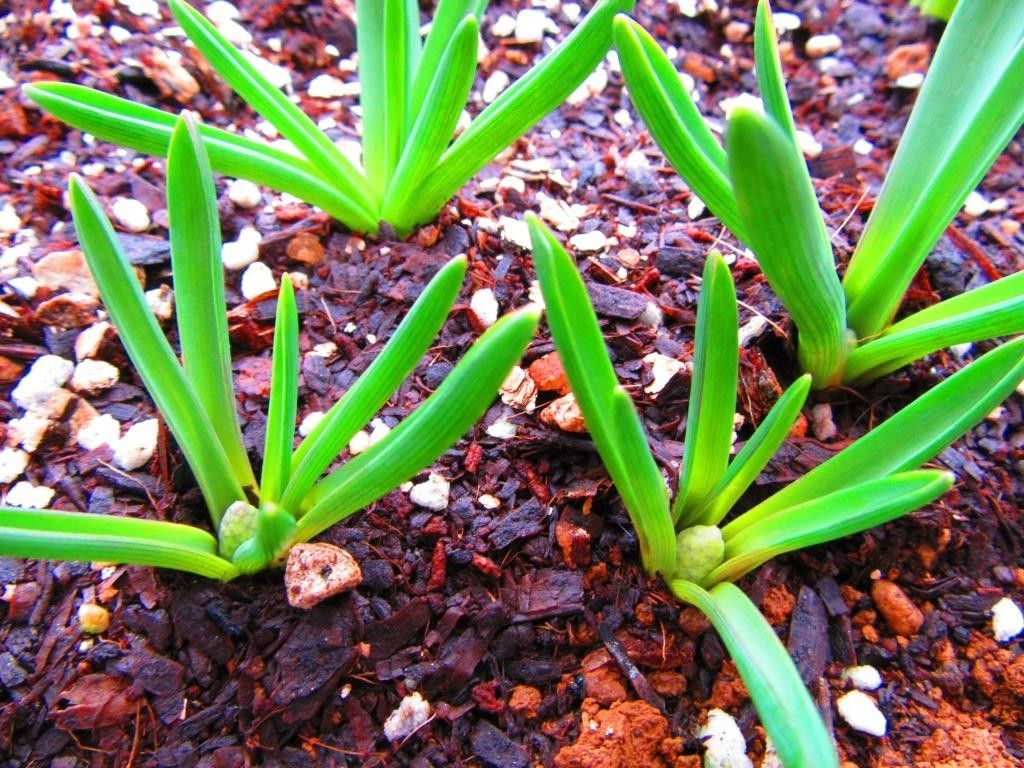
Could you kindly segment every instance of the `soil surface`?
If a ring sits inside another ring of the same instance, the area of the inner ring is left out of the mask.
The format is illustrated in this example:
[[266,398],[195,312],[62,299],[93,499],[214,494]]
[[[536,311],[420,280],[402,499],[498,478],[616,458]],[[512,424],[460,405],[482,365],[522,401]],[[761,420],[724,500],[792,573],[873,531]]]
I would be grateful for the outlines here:
[[[765,749],[764,734],[735,669],[707,622],[642,573],[634,533],[586,435],[562,430],[539,415],[563,386],[547,360],[523,384],[542,384],[534,408],[524,391],[495,403],[481,423],[430,469],[452,484],[447,511],[424,510],[399,489],[321,537],[353,552],[366,577],[359,589],[305,612],[288,607],[279,571],[221,584],[153,569],[0,559],[0,759],[10,766],[491,766],[697,766],[701,750],[696,731],[711,706],[737,717],[756,765]],[[468,253],[472,267],[458,304],[428,356],[378,417],[392,427],[435,388],[482,329],[469,304],[477,289],[492,288],[502,312],[529,302],[532,264],[502,220],[561,201],[572,207],[549,215],[567,236],[600,231],[606,246],[580,256],[618,373],[641,409],[655,455],[667,467],[679,461],[689,386],[685,368],[652,393],[657,356],[689,360],[701,261],[713,242],[733,254],[744,332],[738,437],[742,442],[796,373],[787,320],[755,264],[693,199],[648,136],[608,61],[587,99],[564,105],[469,183],[436,220],[407,239],[354,237],[308,206],[266,190],[255,209],[235,205],[218,179],[225,241],[251,225],[263,234],[258,256],[276,275],[300,272],[303,355],[299,418],[327,409],[371,361],[434,270],[455,254]],[[113,332],[102,330],[63,199],[69,172],[82,172],[105,203],[130,197],[147,207],[151,225],[124,238],[148,289],[173,285],[165,242],[164,162],[88,138],[37,111],[16,86],[49,79],[86,84],[171,111],[187,106],[214,125],[268,132],[174,33],[166,8],[140,0],[16,1],[0,22],[0,208],[4,208],[0,263],[0,440],[16,447],[27,428],[9,393],[35,359],[47,353],[76,360],[76,342],[119,370],[120,381],[93,394],[69,393],[38,429],[26,469],[0,488],[5,497],[21,481],[53,490],[52,507],[206,524],[202,503],[179,451],[162,426],[154,458],[133,472],[116,468],[109,446],[83,450],[76,435],[88,418],[107,413],[125,427],[156,415]],[[842,757],[852,766],[1015,766],[1024,762],[1024,668],[1020,642],[994,642],[989,609],[1001,596],[1023,601],[1024,400],[1017,395],[936,462],[957,472],[958,486],[940,501],[884,528],[770,562],[741,583],[787,642],[835,734]],[[775,9],[800,16],[781,46],[799,127],[815,139],[810,164],[841,262],[857,240],[916,93],[894,83],[923,67],[941,32],[900,1],[778,0]],[[308,83],[323,72],[351,84],[352,1],[239,0],[240,21],[261,53],[286,68],[304,109],[339,138],[356,136],[355,97],[309,98]],[[1018,137],[979,189],[992,211],[958,217],[914,283],[906,307],[917,307],[1024,267],[1022,148]],[[635,14],[693,79],[706,113],[720,121],[722,100],[752,90],[752,2],[717,1],[718,10],[687,18],[675,2],[640,0]],[[816,465],[985,349],[987,345],[936,355],[866,388],[815,394],[832,416],[789,441],[742,503],[747,505]],[[227,275],[240,415],[254,457],[263,443],[275,294],[244,300],[238,271]],[[548,45],[523,44],[490,31],[501,14],[544,5],[563,36],[570,28],[570,4],[496,0],[482,28],[486,47],[469,111],[479,112],[484,81],[496,71],[520,76]],[[834,711],[846,666],[875,665],[884,685],[872,694],[889,723],[885,739],[855,732]],[[412,734],[390,744],[384,721],[415,690],[431,705],[431,718]],[[96,637],[83,635],[75,614],[88,601],[107,606],[112,623]],[[806,54],[810,38],[838,34],[841,47],[819,59]],[[553,350],[544,328],[522,362],[524,369]]]

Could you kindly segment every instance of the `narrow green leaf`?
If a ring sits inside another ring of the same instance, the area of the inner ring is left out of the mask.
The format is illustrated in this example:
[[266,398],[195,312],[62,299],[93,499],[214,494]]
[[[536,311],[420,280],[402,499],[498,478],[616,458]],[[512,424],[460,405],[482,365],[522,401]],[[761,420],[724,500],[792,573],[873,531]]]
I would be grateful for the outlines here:
[[949,20],[957,5],[958,0],[911,0],[911,4],[920,7],[921,13],[930,16],[947,21]]
[[805,163],[797,147],[773,120],[746,109],[737,109],[728,123],[726,141],[737,202],[750,245],[772,287],[794,319],[799,333],[798,353],[802,369],[814,376],[814,387],[822,388],[840,382],[848,344],[843,290],[836,273],[830,242]]
[[415,368],[440,330],[456,298],[467,267],[466,257],[457,257],[444,266],[434,277],[423,291],[382,351],[346,394],[334,405],[300,445],[293,456],[291,478],[280,503],[286,508],[301,513],[304,498],[321,474],[335,459],[359,429],[366,424]]
[[778,511],[732,536],[726,536],[726,560],[706,577],[706,584],[736,580],[778,555],[812,546],[857,533],[891,521],[933,501],[950,489],[954,479],[951,473],[937,470],[920,470],[896,474],[852,486]]
[[541,119],[564,101],[596,67],[608,51],[611,41],[611,20],[617,12],[630,10],[637,0],[599,0],[583,21],[559,46],[504,92],[478,116],[445,153],[439,165],[401,221],[390,222],[398,229],[406,230],[433,217],[457,190],[500,152],[524,134]]
[[[248,179],[265,186],[292,194],[322,209],[355,231],[375,233],[379,222],[366,206],[334,187],[329,174],[298,155],[206,125],[199,125],[199,130],[214,170],[229,176]],[[23,91],[32,101],[62,121],[104,140],[142,152],[160,156],[167,156],[172,131],[177,119],[175,115],[131,102],[96,90],[65,83],[40,83],[24,86]]]
[[495,397],[499,387],[534,335],[540,316],[539,309],[525,308],[502,318],[475,343],[435,392],[387,436],[317,484],[308,497],[309,510],[300,518],[294,539],[304,541],[376,500],[410,478],[434,461],[478,421]]
[[297,404],[299,364],[299,322],[292,284],[289,275],[284,275],[279,289],[273,346],[272,372],[263,466],[261,478],[260,503],[278,502],[286,488],[290,476]]
[[735,290],[729,268],[719,252],[713,250],[706,259],[698,304],[691,390],[688,411],[683,465],[681,469],[678,490],[671,510],[678,530],[693,524],[695,513],[711,498],[710,494],[725,476],[729,460],[735,412],[739,360],[738,315]]
[[374,210],[373,196],[367,194],[366,181],[360,172],[316,124],[260,73],[253,64],[227,41],[205,17],[181,0],[167,0],[171,11],[188,36],[208,61],[210,65],[247,104],[269,122],[314,165],[321,166],[330,176],[334,185],[362,208]]
[[778,48],[775,26],[769,0],[760,0],[756,10],[754,40],[755,69],[762,100],[767,114],[772,117],[796,147],[797,144],[796,130],[784,80]]
[[[448,49],[457,29],[467,16],[472,16],[479,24],[489,0],[440,0],[434,13],[414,79],[410,107],[410,112],[413,119],[417,119],[424,104],[429,102],[428,93],[441,68],[440,62]],[[460,111],[465,104],[464,100],[459,106]]]
[[727,525],[724,530],[727,540],[778,511],[864,482],[917,468],[934,457],[979,422],[1016,388],[1024,377],[1024,337],[994,349],[930,390],[904,409],[828,460]]
[[211,168],[191,114],[185,112],[172,133],[167,169],[167,197],[172,269],[175,285],[176,315],[185,373],[231,465],[235,479],[243,489],[256,490],[256,481],[242,441],[237,415],[229,344],[221,251],[220,223]]
[[598,323],[582,280],[572,260],[551,232],[529,213],[527,219],[532,242],[535,267],[545,303],[549,327],[567,376],[597,450],[620,494],[638,535],[644,565],[650,574],[671,574],[675,566],[675,534],[669,509],[667,488],[650,452],[643,427],[628,394],[617,381]]
[[945,31],[867,225],[843,280],[849,303],[850,326],[863,338],[876,335],[891,321],[916,271],[966,199],[1024,122],[1024,8],[1018,0],[993,0],[983,3],[962,3]]
[[194,527],[165,522],[91,514],[0,507],[0,552],[11,557],[89,562],[97,561],[171,568],[225,581],[236,577],[239,573],[230,563],[216,555],[216,542],[212,536]]
[[182,450],[202,491],[215,526],[230,504],[245,497],[215,432],[199,400],[144,298],[141,287],[100,204],[80,177],[72,175],[69,186],[72,214],[81,246],[108,312],[126,350],[156,405]]
[[838,768],[838,760],[831,736],[803,683],[791,658],[771,627],[750,600],[732,583],[720,583],[707,592],[691,582],[672,580],[668,585],[677,598],[695,606],[710,619],[733,659],[765,728],[785,768]]
[[381,217],[385,221],[400,220],[402,211],[417,194],[418,189],[436,166],[444,151],[451,142],[462,109],[466,102],[474,79],[478,46],[478,32],[476,19],[470,15],[456,28],[437,70],[426,99],[407,141],[384,200]]
[[671,164],[693,190],[739,239],[745,240],[743,224],[736,209],[736,203],[728,173],[728,161],[724,150],[711,132],[693,100],[682,84],[679,74],[655,40],[636,22],[627,16],[619,15],[614,20],[614,36],[616,48],[631,98],[653,137]]
[[798,417],[810,390],[811,378],[809,374],[805,374],[788,388],[777,401],[763,421],[730,464],[722,480],[710,494],[706,503],[694,514],[692,525],[718,525],[758,476],[784,441]]

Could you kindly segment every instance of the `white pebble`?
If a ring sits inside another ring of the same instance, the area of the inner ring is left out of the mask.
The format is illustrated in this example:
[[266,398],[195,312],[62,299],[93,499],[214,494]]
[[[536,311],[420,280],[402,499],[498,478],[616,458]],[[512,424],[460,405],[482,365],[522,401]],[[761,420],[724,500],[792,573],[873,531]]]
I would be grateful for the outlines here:
[[327,415],[321,411],[313,411],[306,416],[300,424],[298,430],[300,436],[304,437],[308,436],[319,423]]
[[863,156],[869,155],[874,148],[874,145],[868,140],[861,138],[854,143],[853,148],[854,153]]
[[435,473],[431,473],[426,481],[414,485],[410,492],[410,500],[417,505],[435,511],[442,511],[446,509],[449,503],[450,485],[446,479]]
[[94,450],[104,445],[116,448],[120,439],[120,424],[114,417],[108,414],[103,414],[93,418],[77,431],[76,440],[79,446],[86,450]]
[[873,699],[861,691],[855,690],[847,693],[836,700],[836,708],[842,718],[853,728],[858,731],[879,737],[885,736],[887,729],[887,723],[883,714],[878,708]]
[[482,98],[485,104],[489,104],[496,100],[499,95],[508,87],[510,80],[508,74],[501,70],[497,70],[489,76],[484,85],[482,92]]
[[[532,43],[538,43],[542,41],[546,31],[551,31],[551,23],[543,10],[535,9],[524,9],[517,14],[515,22],[514,36],[519,42]],[[554,27],[554,32],[557,32],[557,27]]]
[[981,194],[976,191],[972,191],[966,198],[963,208],[964,213],[973,218],[979,217],[989,212],[990,204]]
[[912,72],[901,76],[895,81],[894,86],[901,88],[911,90],[919,89],[923,84],[925,77],[924,73],[918,72]]
[[491,34],[495,36],[504,38],[512,36],[515,31],[516,23],[516,19],[503,12],[491,27]]
[[499,306],[492,289],[488,288],[484,288],[475,292],[472,297],[470,303],[470,309],[483,327],[488,328],[492,326],[496,322],[499,310]]
[[20,218],[12,205],[7,202],[0,210],[0,233],[7,234],[16,234],[21,228],[22,223]]
[[564,233],[576,232],[580,225],[580,220],[573,209],[565,201],[552,198],[538,192],[540,203],[539,213],[542,219]]
[[119,381],[119,370],[109,363],[101,360],[86,359],[76,365],[71,380],[71,386],[75,391],[86,394],[95,394],[108,389]]
[[566,98],[566,102],[573,106],[578,106],[582,104],[592,97],[600,95],[607,86],[609,79],[607,68],[601,65],[593,72]]
[[702,216],[706,210],[706,205],[703,200],[693,193],[687,205],[687,215],[691,220],[695,220]]
[[7,90],[11,88],[15,87],[16,83],[6,72],[0,71],[0,90]]
[[501,504],[500,500],[494,496],[489,494],[483,494],[477,500],[481,507],[491,510],[499,508]]
[[174,293],[170,286],[163,284],[157,288],[145,291],[144,296],[148,305],[158,320],[163,321],[168,321],[173,317],[174,311]]
[[514,219],[510,217],[503,216],[499,218],[499,223],[502,239],[525,250],[531,250],[532,244],[528,227],[524,221]]
[[393,743],[403,740],[424,725],[431,718],[431,706],[418,691],[404,697],[396,709],[387,718],[383,727],[384,733],[388,740]]
[[144,465],[151,459],[156,447],[158,432],[158,419],[148,419],[131,426],[123,437],[119,441],[115,449],[113,460],[116,465],[127,471],[132,471]]
[[343,81],[331,75],[325,73],[316,76],[310,82],[308,86],[308,94],[310,98],[323,99],[336,99],[346,95],[350,91]]
[[488,435],[497,439],[506,440],[513,438],[517,432],[517,426],[503,418],[499,418],[485,429]]
[[160,9],[159,4],[154,0],[120,0],[120,4],[126,7],[132,15],[142,16],[146,16],[157,19],[161,19]]
[[1019,607],[1010,599],[1004,597],[993,606],[992,611],[993,616],[992,623],[995,639],[1000,642],[1010,641],[1024,630],[1024,615]]
[[5,501],[8,506],[23,508],[41,508],[49,504],[56,492],[47,486],[36,486],[27,481],[19,481],[8,492]]
[[732,113],[739,108],[748,109],[755,112],[764,114],[764,105],[760,98],[750,93],[741,93],[734,97],[723,98],[718,104],[727,119],[731,117]]
[[27,299],[32,299],[38,290],[39,284],[32,276],[22,276],[11,279],[7,281],[8,285],[21,297]]
[[97,353],[104,337],[107,331],[111,326],[110,322],[102,321],[87,328],[76,337],[74,344],[74,348],[76,360],[81,361],[88,358],[94,357]]
[[599,230],[594,230],[590,232],[574,235],[570,240],[570,245],[580,253],[585,253],[589,254],[602,252],[606,250],[608,246],[608,238]]
[[227,190],[229,198],[233,204],[241,208],[248,209],[254,208],[260,204],[262,200],[262,194],[260,188],[252,182],[244,179],[235,179],[230,182]]
[[698,736],[701,740],[705,749],[704,764],[705,768],[753,768],[753,763],[747,756],[746,742],[738,725],[732,716],[720,709],[713,709],[709,711],[706,725],[700,729]]
[[814,406],[811,410],[811,421],[813,434],[817,440],[826,441],[831,439],[837,435],[837,429],[833,420],[831,405],[827,403],[821,403]]
[[8,424],[8,440],[13,444],[20,444],[25,451],[33,454],[51,427],[50,417],[43,413],[35,411],[30,411],[18,419],[12,419]]
[[805,51],[808,56],[812,58],[818,58],[838,51],[842,45],[842,40],[838,35],[832,34],[814,35],[806,41]]
[[150,226],[151,222],[148,210],[142,202],[129,198],[119,198],[112,204],[112,212],[116,221],[129,232],[138,233],[146,231]]
[[23,409],[30,410],[44,406],[58,389],[66,383],[73,373],[74,364],[70,361],[55,355],[44,355],[36,360],[27,373],[11,393],[12,400]]
[[686,364],[676,359],[660,353],[653,352],[644,357],[643,361],[651,366],[652,382],[644,388],[647,394],[658,394],[678,372],[686,368]]
[[795,31],[801,27],[801,18],[796,14],[785,12],[777,12],[773,14],[774,24],[778,32]]
[[818,157],[823,152],[823,146],[809,131],[799,130],[796,133],[797,143],[804,156],[811,159]]
[[244,49],[241,53],[258,71],[262,75],[276,88],[281,89],[287,88],[291,86],[291,76],[289,71],[285,68],[274,64]]
[[241,285],[241,293],[248,300],[252,299],[275,290],[277,285],[270,268],[262,262],[254,262],[248,266],[242,276]]
[[353,435],[348,444],[349,453],[354,456],[364,452],[370,447],[370,434],[364,430],[359,430]]
[[843,679],[852,683],[857,689],[865,691],[875,690],[881,686],[883,681],[879,672],[875,667],[868,665],[861,665],[848,668],[842,674]]
[[10,447],[0,448],[0,484],[6,484],[11,482],[24,472],[29,462],[29,454],[24,451]]
[[223,243],[221,251],[221,257],[224,268],[233,271],[241,270],[256,261],[259,255],[259,245],[262,239],[260,232],[252,227],[244,227],[239,233],[236,240]]

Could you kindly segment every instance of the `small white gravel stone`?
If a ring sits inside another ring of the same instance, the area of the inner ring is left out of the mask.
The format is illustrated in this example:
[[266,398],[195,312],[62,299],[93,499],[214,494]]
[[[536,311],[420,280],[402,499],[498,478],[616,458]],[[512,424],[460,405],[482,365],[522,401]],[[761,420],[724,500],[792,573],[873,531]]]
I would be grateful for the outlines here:
[[290,73],[286,68],[276,65],[269,61],[244,49],[241,53],[275,88],[283,89],[290,87],[292,83]]
[[450,485],[446,479],[435,473],[430,473],[427,480],[418,484],[414,484],[410,492],[410,500],[418,506],[435,511],[442,511],[446,509],[449,503]]
[[309,435],[317,425],[326,415],[323,411],[314,411],[306,415],[300,424],[298,430],[300,436],[305,437]]
[[0,448],[0,484],[7,484],[12,482],[23,473],[27,466],[29,461],[29,454],[24,451],[11,447]]
[[1004,597],[993,606],[992,611],[993,616],[992,623],[995,639],[1000,642],[1009,642],[1024,630],[1024,615],[1021,610],[1011,599]]
[[853,690],[836,699],[836,708],[842,718],[854,729],[878,737],[886,736],[887,724],[885,717],[871,697],[859,690]]
[[768,325],[767,319],[759,315],[755,315],[739,329],[739,343],[741,347],[745,347],[754,339],[760,336]]
[[843,679],[852,683],[857,689],[865,691],[875,690],[881,686],[883,681],[879,672],[875,667],[868,665],[861,665],[848,668],[842,674]]
[[909,90],[915,90],[920,88],[923,84],[925,78],[925,74],[920,72],[911,72],[901,76],[894,82],[894,86]]
[[289,604],[296,608],[309,609],[330,597],[358,586],[362,580],[361,567],[348,551],[329,543],[318,542],[296,544],[290,549],[285,569],[285,580],[286,593]]
[[485,104],[490,104],[507,88],[510,83],[510,79],[507,73],[501,70],[497,70],[491,74],[485,82],[482,92],[482,99]]
[[0,233],[7,234],[16,234],[21,228],[22,223],[20,218],[12,205],[7,202],[0,210]]
[[11,393],[11,397],[15,404],[24,409],[30,410],[43,407],[57,391],[66,383],[73,373],[74,363],[56,355],[45,355],[38,358]]
[[323,99],[336,99],[346,95],[349,91],[345,83],[337,77],[324,73],[316,76],[310,82],[308,86],[308,94],[310,98]]
[[34,411],[29,411],[22,417],[18,419],[13,419],[8,422],[8,438],[10,443],[20,445],[26,452],[34,453],[51,426],[51,419],[44,414]]
[[827,403],[821,403],[811,408],[811,420],[812,430],[815,438],[821,441],[828,441],[837,435],[837,429],[833,420],[831,405]]
[[989,212],[990,204],[981,194],[976,191],[972,191],[966,198],[963,208],[964,213],[973,218],[979,217]]
[[11,88],[15,87],[16,83],[6,72],[0,71],[0,90],[7,90]]
[[76,440],[79,446],[86,450],[94,450],[104,445],[116,448],[120,439],[120,424],[114,417],[108,414],[103,414],[93,418],[77,431]]
[[370,423],[371,430],[369,434],[369,442],[370,446],[374,445],[382,440],[390,433],[391,429],[381,418],[375,418]]
[[431,704],[417,691],[403,698],[399,705],[388,717],[383,726],[384,734],[391,743],[399,742],[412,734],[426,723],[431,718]]
[[71,380],[71,386],[75,391],[86,394],[95,394],[107,390],[119,381],[119,370],[109,363],[101,360],[86,359],[76,365]]
[[49,504],[55,494],[54,489],[44,486],[37,486],[27,481],[19,481],[7,493],[5,501],[8,506],[23,508],[42,508]]
[[706,203],[695,194],[693,194],[687,204],[687,215],[691,220],[695,220],[704,214],[706,210]]
[[515,18],[503,12],[491,27],[491,34],[497,37],[505,38],[510,37],[514,34],[516,26],[516,22]]
[[491,494],[483,494],[478,498],[478,502],[481,507],[491,510],[499,508],[501,505],[501,500]]
[[148,419],[131,426],[123,437],[119,441],[115,449],[113,460],[118,467],[127,471],[132,471],[146,464],[152,457],[156,447],[158,432],[158,419]]
[[533,380],[522,367],[516,366],[510,370],[499,391],[501,398],[504,403],[524,410],[529,413],[533,411],[536,405],[537,389]]
[[485,429],[488,435],[497,439],[505,440],[512,439],[517,434],[517,426],[503,418],[499,418]]
[[495,296],[493,290],[488,288],[477,290],[473,295],[470,302],[470,309],[483,327],[488,328],[492,326],[497,320],[499,310],[499,306]]
[[353,435],[348,444],[349,453],[354,456],[364,452],[370,447],[370,436],[368,432],[364,430],[359,430]]
[[813,35],[808,39],[805,48],[806,54],[811,58],[819,58],[838,51],[842,45],[842,40],[838,35],[834,34]]
[[777,12],[773,14],[773,18],[776,29],[780,33],[788,31],[794,31],[800,28],[802,23],[800,18],[797,14],[786,12]]
[[874,145],[868,140],[861,138],[854,143],[853,148],[854,153],[863,156],[869,155],[874,148]]
[[564,233],[576,232],[580,225],[580,219],[574,208],[578,207],[584,210],[581,206],[570,206],[565,201],[538,194],[540,202],[539,212],[542,219]]
[[34,278],[30,276],[22,276],[11,279],[7,281],[8,285],[21,297],[27,299],[32,299],[35,295],[39,287],[38,281]]
[[259,257],[259,245],[263,237],[254,227],[244,227],[239,233],[236,240],[227,242],[222,245],[221,254],[222,262],[225,269],[235,271],[243,269],[253,263]]
[[138,233],[146,231],[151,225],[150,215],[145,205],[140,201],[129,198],[119,198],[112,204],[112,212],[116,221],[129,232]]
[[596,229],[590,232],[575,235],[569,240],[570,244],[578,253],[591,254],[604,252],[608,246],[608,239],[601,231]]
[[705,748],[704,763],[705,768],[753,768],[753,763],[747,756],[746,742],[738,725],[732,716],[720,709],[713,709],[709,711],[706,725],[701,728],[698,734]]
[[734,97],[724,98],[719,102],[719,106],[727,119],[729,119],[734,111],[739,108],[743,108],[762,113],[764,112],[764,105],[760,98],[750,93],[742,93]]
[[600,95],[607,86],[609,79],[608,71],[603,65],[601,65],[593,72],[568,96],[566,100],[570,105],[577,106],[582,104],[592,97]]
[[111,326],[110,322],[102,321],[87,328],[76,337],[74,344],[74,348],[76,360],[81,361],[95,356],[106,333]]
[[643,361],[651,366],[652,382],[644,388],[647,394],[658,394],[678,372],[686,368],[686,364],[676,359],[654,351],[644,357]]
[[265,263],[256,261],[248,266],[242,276],[241,285],[241,292],[244,297],[249,300],[273,291],[278,287],[270,269]]
[[[528,8],[520,11],[517,15],[515,21],[514,36],[517,41],[528,43],[537,43],[542,42],[545,32],[550,31],[552,24],[544,10]],[[557,32],[557,27],[554,27],[554,32]]]
[[170,286],[163,284],[157,288],[146,291],[144,295],[148,305],[156,317],[162,321],[168,321],[173,317],[174,311],[174,295],[173,290]]
[[499,218],[499,223],[502,239],[525,250],[532,250],[532,244],[528,228],[525,222],[511,217],[503,216]]
[[228,196],[232,203],[240,208],[249,209],[256,207],[262,202],[262,194],[260,188],[253,182],[243,179],[233,179],[228,186]]
[[823,152],[823,146],[810,132],[802,130],[797,130],[796,135],[798,145],[805,157],[812,159],[818,157]]

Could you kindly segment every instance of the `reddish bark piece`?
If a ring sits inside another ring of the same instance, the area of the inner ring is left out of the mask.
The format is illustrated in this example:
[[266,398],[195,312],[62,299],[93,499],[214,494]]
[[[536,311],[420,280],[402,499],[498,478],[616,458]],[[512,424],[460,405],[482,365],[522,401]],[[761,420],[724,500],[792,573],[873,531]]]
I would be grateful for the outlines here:
[[134,717],[138,705],[128,699],[128,685],[127,681],[100,674],[90,674],[82,677],[61,693],[61,699],[68,701],[68,706],[54,710],[52,714],[59,727],[65,730],[92,729],[120,725]]

